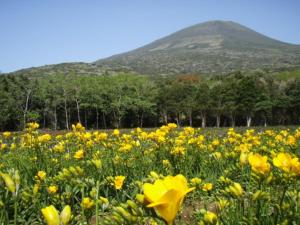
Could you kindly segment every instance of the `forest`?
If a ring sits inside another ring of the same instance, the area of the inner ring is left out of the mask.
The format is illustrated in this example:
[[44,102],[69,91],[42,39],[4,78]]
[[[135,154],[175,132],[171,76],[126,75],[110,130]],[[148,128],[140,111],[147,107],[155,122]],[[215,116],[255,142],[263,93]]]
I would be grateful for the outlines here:
[[300,78],[294,78],[282,80],[271,75],[259,73],[244,74],[238,72],[224,76],[205,77],[196,75],[166,76],[146,76],[130,73],[121,73],[113,75],[61,75],[37,76],[15,75],[0,75],[0,130],[22,130],[27,122],[38,122],[43,129],[70,129],[70,124],[80,122],[88,129],[98,129],[144,127],[156,127],[171,122],[177,123],[178,126],[211,127],[248,126],[287,125],[296,125],[300,123]]

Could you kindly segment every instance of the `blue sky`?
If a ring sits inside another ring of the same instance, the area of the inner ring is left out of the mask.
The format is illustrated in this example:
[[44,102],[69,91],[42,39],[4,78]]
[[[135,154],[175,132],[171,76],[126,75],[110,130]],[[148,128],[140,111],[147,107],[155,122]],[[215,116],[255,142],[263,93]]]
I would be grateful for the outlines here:
[[0,71],[7,72],[29,67],[66,62],[80,61],[89,62],[102,58],[134,49],[188,26],[210,20],[230,20],[240,23],[266,35],[279,40],[296,44],[300,44],[300,0],[253,0],[249,1],[243,0],[0,0]]

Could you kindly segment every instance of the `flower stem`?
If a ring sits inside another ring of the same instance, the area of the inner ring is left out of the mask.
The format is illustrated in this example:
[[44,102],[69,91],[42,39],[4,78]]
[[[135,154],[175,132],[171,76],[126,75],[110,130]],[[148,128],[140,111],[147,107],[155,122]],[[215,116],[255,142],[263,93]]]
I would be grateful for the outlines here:
[[95,214],[96,218],[95,217],[96,220],[96,225],[98,225],[99,221],[98,222],[99,207],[98,201],[99,195],[99,181],[97,181],[96,188],[97,189],[96,194],[96,201],[95,199],[96,205],[96,216]]
[[285,185],[284,188],[282,195],[280,199],[279,208],[277,214],[275,218],[275,223],[273,224],[277,224],[278,219],[279,215],[280,214],[282,213],[281,210],[283,202],[286,192],[288,188],[288,185]]
[[[85,214],[84,207],[82,204],[81,208],[82,210],[81,214],[82,212],[82,219],[83,225],[86,219],[85,218]],[[83,186],[81,190],[82,200],[84,199],[84,188]]]
[[18,204],[16,196],[15,195],[14,204],[14,225],[17,225],[17,216]]

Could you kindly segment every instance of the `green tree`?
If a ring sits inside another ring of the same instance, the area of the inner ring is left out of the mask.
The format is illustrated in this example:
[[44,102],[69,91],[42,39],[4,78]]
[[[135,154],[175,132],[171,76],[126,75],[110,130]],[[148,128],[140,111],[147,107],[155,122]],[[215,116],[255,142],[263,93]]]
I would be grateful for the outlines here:
[[142,127],[143,125],[145,115],[151,116],[156,114],[155,107],[156,109],[156,104],[157,90],[154,83],[147,78],[145,77],[138,77],[134,82],[133,86],[134,90],[133,96],[132,107],[131,109],[134,111],[137,116],[138,126]]
[[237,107],[242,116],[246,116],[246,123],[247,127],[251,127],[252,118],[254,114],[255,110],[255,105],[257,101],[260,94],[260,90],[257,85],[256,82],[256,77],[254,76],[245,76],[238,82],[237,91]]
[[221,80],[218,83],[214,84],[210,90],[210,102],[212,114],[215,115],[216,119],[216,127],[220,127],[221,121],[221,117],[224,112],[225,108],[224,101],[224,85]]
[[197,76],[191,75],[184,75],[186,76],[181,76],[177,79],[180,81],[181,85],[181,90],[180,90],[182,97],[182,101],[181,106],[185,114],[187,115],[189,123],[189,126],[193,126],[193,114],[197,108],[197,86],[199,83],[199,79]]
[[201,122],[201,126],[202,128],[206,127],[207,114],[210,109],[210,98],[209,93],[210,95],[210,90],[208,85],[206,82],[202,81],[197,85],[196,102],[197,106],[196,107],[197,110],[200,114]]

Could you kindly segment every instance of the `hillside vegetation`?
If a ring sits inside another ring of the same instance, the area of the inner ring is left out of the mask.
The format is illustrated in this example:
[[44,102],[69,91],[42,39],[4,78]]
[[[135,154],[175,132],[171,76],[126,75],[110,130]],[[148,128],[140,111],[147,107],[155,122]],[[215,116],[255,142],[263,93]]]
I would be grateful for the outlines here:
[[25,69],[16,72],[13,74],[34,75],[70,74],[85,75],[94,75],[113,74],[121,72],[133,72],[141,74],[154,75],[179,75],[183,74],[220,75],[224,75],[238,71],[247,72],[257,70],[261,70],[271,72],[276,72],[284,70],[294,70],[300,68],[300,45],[294,45],[275,40],[254,31],[237,23],[229,21],[210,21],[186,28],[132,51],[107,58],[99,60],[93,63],[65,63]]
[[265,36],[237,23],[229,21],[211,21],[189,27],[135,50],[97,61],[96,63],[100,65],[104,65],[112,67],[117,66],[126,66],[137,72],[151,74],[179,74],[186,73],[209,74],[226,74],[237,70],[246,71],[258,69],[268,69],[275,70],[285,68],[294,68],[300,65],[300,46],[281,42]]

